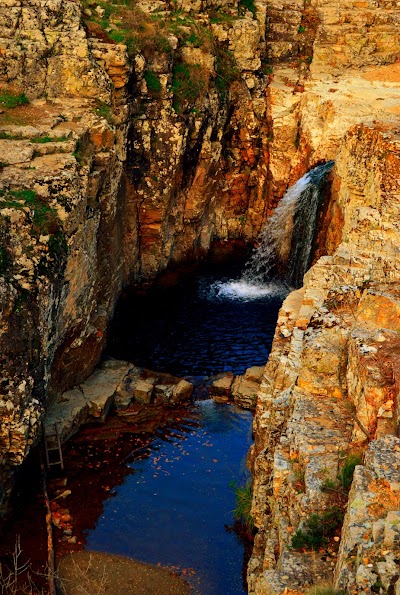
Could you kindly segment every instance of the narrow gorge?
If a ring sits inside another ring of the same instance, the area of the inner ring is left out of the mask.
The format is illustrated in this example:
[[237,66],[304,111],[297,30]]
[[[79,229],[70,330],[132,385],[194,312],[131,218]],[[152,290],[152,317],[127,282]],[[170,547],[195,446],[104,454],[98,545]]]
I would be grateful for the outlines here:
[[[115,333],[121,302],[134,288],[141,293],[173,285],[184,292],[181,275],[211,262],[240,260],[255,245],[275,235],[274,221],[283,243],[271,267],[282,280],[289,255],[293,256],[292,235],[300,249],[288,278],[289,292],[279,312],[269,361],[242,361],[233,374],[216,379],[213,390],[223,403],[229,391],[246,394],[240,405],[255,409],[252,445],[247,459],[253,481],[251,513],[255,528],[254,546],[247,568],[247,592],[262,595],[347,593],[400,595],[400,293],[400,5],[394,0],[123,0],[1,0],[0,15],[0,512],[7,517],[16,474],[42,437],[42,421],[53,405],[84,398],[85,421],[102,420],[108,407],[124,409],[135,399],[142,406],[188,400],[194,388],[180,369],[174,379],[131,370],[132,362],[107,363],[113,382],[104,381],[104,353],[123,339]],[[303,216],[296,210],[283,230],[279,214],[286,191],[322,168],[325,174],[319,207]],[[102,410],[91,399],[100,378]],[[257,353],[257,338],[248,336],[249,354]],[[65,426],[64,440],[84,421],[76,417],[76,427]],[[231,592],[223,587],[200,591],[209,595]]]

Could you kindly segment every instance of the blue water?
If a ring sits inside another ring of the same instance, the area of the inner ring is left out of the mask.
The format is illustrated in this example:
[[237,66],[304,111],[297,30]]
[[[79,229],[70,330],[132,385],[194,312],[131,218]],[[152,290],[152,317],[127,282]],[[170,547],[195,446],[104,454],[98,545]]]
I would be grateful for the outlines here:
[[220,290],[224,283],[241,276],[241,268],[233,267],[222,274],[213,272],[190,279],[172,288],[151,290],[147,295],[127,296],[120,300],[109,334],[107,353],[113,357],[132,361],[137,365],[181,376],[210,376],[230,369],[236,374],[242,374],[251,365],[264,365],[268,358],[278,313],[283,297],[288,291],[284,288],[273,288],[271,293],[255,299],[231,299]]
[[167,441],[159,439],[152,444],[150,457],[128,464],[134,473],[127,476],[123,484],[112,490],[113,497],[105,502],[103,512],[95,529],[88,533],[86,548],[124,555],[147,562],[192,569],[196,572],[190,579],[195,588],[195,592],[210,595],[229,595],[245,593],[242,579],[243,545],[233,531],[228,531],[226,527],[233,524],[234,492],[229,486],[232,481],[241,486],[247,480],[245,458],[251,442],[251,413],[237,409],[231,405],[219,405],[209,400],[196,403],[190,413],[190,420],[194,418],[201,425],[186,433],[177,431]]
[[[181,419],[148,444],[143,456],[127,458],[127,476],[113,488],[94,529],[87,531],[86,548],[130,556],[143,561],[194,569],[194,575],[190,579],[197,593],[204,595],[234,595],[246,592],[242,576],[244,546],[232,529],[235,504],[234,492],[230,484],[244,485],[248,478],[245,461],[251,438],[252,414],[229,405],[203,400],[191,405]],[[232,278],[239,278],[241,271],[234,268],[223,273],[207,273],[168,289],[154,289],[142,296],[127,295],[120,301],[109,335],[108,355],[128,360],[137,365],[186,377],[201,383],[216,374],[229,370],[239,375],[252,365],[264,365],[268,359],[282,293],[272,292],[256,299],[234,299],[220,289]]]

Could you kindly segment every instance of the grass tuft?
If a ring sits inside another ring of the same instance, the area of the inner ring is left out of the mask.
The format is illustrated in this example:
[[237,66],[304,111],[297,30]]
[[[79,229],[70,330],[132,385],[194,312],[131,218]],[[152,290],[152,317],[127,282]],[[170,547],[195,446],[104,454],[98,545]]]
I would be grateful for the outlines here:
[[254,520],[251,514],[252,492],[251,485],[250,481],[244,486],[237,486],[235,482],[232,482],[229,486],[233,488],[235,494],[236,504],[235,508],[234,513],[235,518],[243,523],[248,530],[252,531],[254,527]]
[[162,88],[160,80],[157,74],[156,74],[150,70],[146,70],[144,73],[144,77],[149,93],[154,94],[158,94],[161,92]]
[[313,514],[305,521],[302,529],[298,529],[292,538],[292,547],[297,550],[314,550],[325,546],[330,538],[341,525],[343,521],[344,514],[341,508],[334,506],[320,515],[315,513]]
[[198,64],[191,64],[177,63],[173,69],[173,75],[171,89],[173,93],[173,106],[176,112],[180,114],[186,111],[190,111],[194,106],[197,99],[203,96],[207,92],[209,79],[209,73]]
[[1,105],[7,108],[15,108],[22,105],[29,103],[27,98],[24,93],[18,94],[13,93],[9,91],[0,91],[0,105]]
[[68,140],[68,137],[65,136],[57,137],[41,136],[43,137],[34,137],[30,139],[30,143],[43,144],[53,142],[64,142]]

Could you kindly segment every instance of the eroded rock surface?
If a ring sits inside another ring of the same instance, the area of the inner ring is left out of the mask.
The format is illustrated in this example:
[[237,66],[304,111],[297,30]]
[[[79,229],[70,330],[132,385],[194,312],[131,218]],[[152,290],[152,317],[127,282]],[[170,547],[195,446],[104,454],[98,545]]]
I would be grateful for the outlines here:
[[[258,531],[249,570],[250,593],[283,593],[285,589],[304,590],[308,585],[332,579],[331,557],[337,560],[335,575],[336,585],[350,593],[370,593],[379,585],[394,585],[398,578],[398,550],[396,526],[400,506],[398,488],[400,461],[398,432],[399,417],[400,343],[398,333],[398,277],[400,268],[398,244],[400,145],[396,134],[360,126],[346,134],[336,161],[333,201],[343,216],[342,240],[332,255],[321,257],[305,276],[303,288],[289,295],[280,312],[272,351],[259,393],[254,426],[255,443],[250,455],[254,480],[253,514]],[[339,551],[331,542],[327,554],[315,553],[305,558],[304,552],[291,548],[293,535],[306,524],[312,514],[324,515],[338,505],[345,513]],[[345,492],[337,483],[347,460],[356,455],[360,456],[347,506]],[[294,570],[300,565],[312,572],[306,576]]]
[[[253,513],[258,531],[249,570],[250,593],[302,592],[310,584],[332,577],[332,561],[288,548],[294,535],[312,513],[323,513],[337,501],[345,506],[335,484],[348,455],[359,454],[361,463],[356,469],[338,552],[333,549],[336,584],[354,593],[398,592],[398,490],[395,477],[387,475],[385,456],[396,474],[399,413],[399,192],[400,13],[395,2],[366,0],[254,1],[254,13],[236,0],[195,0],[177,3],[178,14],[163,0],[141,0],[128,18],[130,28],[142,23],[142,47],[129,48],[121,40],[115,19],[101,24],[105,10],[100,4],[57,0],[7,0],[0,5],[0,93],[25,94],[31,103],[12,109],[3,101],[0,108],[0,228],[1,506],[4,510],[14,472],[39,434],[39,419],[51,400],[87,379],[99,360],[117,296],[128,280],[150,280],[170,265],[206,253],[213,240],[254,239],[285,190],[311,166],[329,159],[337,160],[332,179],[332,200],[324,206],[316,248],[319,259],[305,277],[304,287],[288,296],[279,315],[273,350],[258,395],[251,460],[254,476]],[[132,369],[114,397],[122,413],[134,397],[138,407],[155,400],[179,399],[191,390],[183,380],[172,388],[168,378],[142,377]],[[102,394],[102,408],[95,409],[89,379],[82,407],[99,415],[109,404],[110,386]],[[253,403],[253,377],[235,380],[235,391]],[[223,398],[231,387],[229,378],[217,387]],[[170,23],[163,36],[157,35],[161,21]],[[181,87],[187,78],[196,90]],[[360,493],[366,493],[366,501],[359,506]],[[358,523],[367,531],[356,535]],[[70,394],[81,401],[83,392]]]
[[[0,6],[0,276],[1,427],[0,442],[4,503],[9,493],[13,469],[21,463],[40,432],[38,421],[51,400],[89,376],[99,360],[105,342],[107,326],[122,286],[131,280],[151,279],[171,264],[205,254],[213,240],[251,239],[259,232],[266,215],[263,193],[266,178],[265,157],[259,131],[263,126],[265,78],[259,67],[263,47],[261,23],[252,13],[239,8],[238,3],[204,3],[192,9],[205,11],[198,16],[182,15],[162,2],[144,2],[133,9],[134,24],[142,18],[142,47],[132,48],[112,38],[102,20],[105,8],[92,2],[8,0]],[[177,92],[177,69],[200,69],[191,84],[200,86],[192,97],[191,88]],[[155,38],[152,31],[159,9],[170,26],[164,38]],[[221,77],[221,58],[231,71]],[[22,104],[14,108],[9,102],[11,96]]]

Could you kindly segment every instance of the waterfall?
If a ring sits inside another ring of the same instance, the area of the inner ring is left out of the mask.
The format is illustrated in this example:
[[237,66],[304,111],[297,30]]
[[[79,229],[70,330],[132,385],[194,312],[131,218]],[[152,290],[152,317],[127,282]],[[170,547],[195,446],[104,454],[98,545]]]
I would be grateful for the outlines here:
[[267,221],[264,228],[259,237],[259,244],[251,256],[240,279],[221,284],[215,289],[218,295],[226,297],[244,299],[253,299],[282,291],[282,284],[291,287],[297,287],[301,286],[304,274],[309,269],[312,247],[315,234],[317,217],[323,194],[321,190],[326,180],[327,175],[333,167],[334,162],[330,161],[312,169],[287,190],[271,217]]

